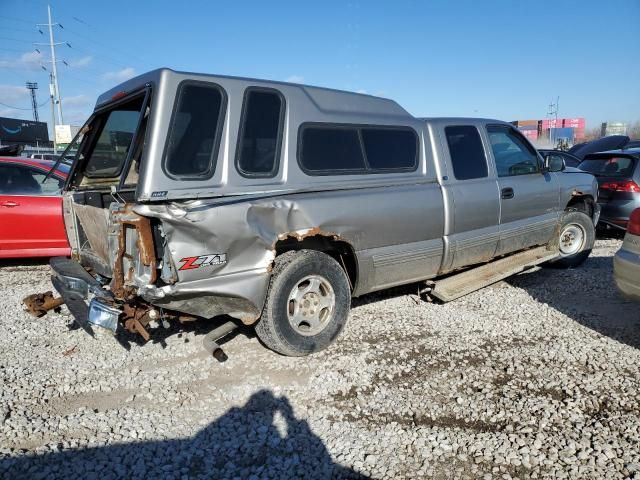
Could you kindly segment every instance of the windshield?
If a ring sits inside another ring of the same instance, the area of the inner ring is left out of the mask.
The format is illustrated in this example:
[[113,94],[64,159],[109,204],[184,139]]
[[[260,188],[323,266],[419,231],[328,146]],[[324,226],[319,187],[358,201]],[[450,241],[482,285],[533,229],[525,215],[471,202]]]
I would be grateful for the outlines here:
[[578,166],[579,169],[597,176],[616,177],[632,177],[635,164],[635,161],[633,157],[627,157],[611,156],[609,157],[587,158]]

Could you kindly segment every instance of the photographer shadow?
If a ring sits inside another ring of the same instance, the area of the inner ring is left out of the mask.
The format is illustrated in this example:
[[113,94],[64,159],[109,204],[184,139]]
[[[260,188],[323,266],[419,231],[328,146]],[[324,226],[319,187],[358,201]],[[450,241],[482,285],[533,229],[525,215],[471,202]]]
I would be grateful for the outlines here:
[[0,478],[22,479],[89,478],[161,478],[165,479],[202,478],[210,479],[247,478],[362,479],[366,477],[350,469],[334,463],[322,439],[313,432],[306,421],[296,418],[287,397],[276,397],[270,390],[261,390],[250,397],[245,406],[232,408],[191,438],[138,442],[55,452],[41,455],[29,455],[0,459]]

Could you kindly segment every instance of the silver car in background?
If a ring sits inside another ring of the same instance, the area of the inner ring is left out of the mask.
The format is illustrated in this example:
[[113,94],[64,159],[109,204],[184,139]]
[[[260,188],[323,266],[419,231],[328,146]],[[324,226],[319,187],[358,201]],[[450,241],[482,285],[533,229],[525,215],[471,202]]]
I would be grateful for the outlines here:
[[633,211],[630,217],[627,230],[622,247],[616,254],[614,258],[614,276],[616,284],[622,293],[627,297],[634,300],[640,300],[640,208]]

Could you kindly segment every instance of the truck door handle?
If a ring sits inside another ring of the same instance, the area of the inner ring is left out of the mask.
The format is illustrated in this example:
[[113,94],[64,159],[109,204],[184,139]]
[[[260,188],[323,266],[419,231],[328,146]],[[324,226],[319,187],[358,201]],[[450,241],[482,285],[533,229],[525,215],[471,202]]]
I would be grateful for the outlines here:
[[514,192],[513,188],[507,187],[508,188],[503,188],[501,191],[501,198],[504,199],[509,199],[514,198]]
[[11,208],[19,206],[20,204],[14,201],[6,201],[1,203],[0,202],[0,206]]

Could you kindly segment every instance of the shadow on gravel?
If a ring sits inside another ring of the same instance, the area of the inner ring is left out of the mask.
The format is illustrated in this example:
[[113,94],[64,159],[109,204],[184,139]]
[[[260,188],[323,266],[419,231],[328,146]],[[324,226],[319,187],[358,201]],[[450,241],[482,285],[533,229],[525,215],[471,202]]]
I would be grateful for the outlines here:
[[397,297],[401,297],[408,296],[413,299],[416,303],[420,303],[423,300],[420,300],[419,291],[421,284],[419,283],[412,283],[410,284],[402,285],[366,294],[359,297],[352,298],[351,306],[354,308],[370,304]]
[[49,262],[49,257],[39,257],[37,258],[16,258],[0,259],[0,268],[9,267],[23,267],[44,266],[48,266]]
[[81,478],[86,479],[129,478],[208,478],[213,479],[234,478],[258,478],[363,479],[367,478],[350,469],[335,464],[322,440],[314,434],[307,422],[296,418],[286,397],[276,397],[271,391],[263,390],[254,394],[243,407],[231,409],[191,438],[129,443],[44,454],[0,459],[0,478],[25,479]]
[[613,257],[589,257],[579,268],[565,270],[544,268],[537,271],[516,276],[506,280],[510,285],[523,289],[539,302],[543,302],[568,316],[577,322],[615,340],[640,349],[640,314],[636,303],[626,300],[616,289],[613,277]]
[[[232,320],[236,321],[231,317],[223,315],[208,320],[204,319],[181,323],[176,321],[170,322],[168,328],[160,327],[156,327],[150,331],[151,336],[149,343],[159,343],[164,348],[168,347],[166,341],[169,337],[175,337],[184,339],[185,344],[190,341],[189,336],[184,334],[193,333],[196,337],[196,341],[202,342],[204,336],[227,321]],[[147,343],[139,334],[130,332],[124,329],[120,329],[117,337],[118,343],[125,349],[130,351],[133,345],[143,347]],[[256,335],[253,327],[246,326],[237,321],[238,328],[223,338],[218,343],[222,346],[240,335],[253,339]],[[72,323],[72,328],[78,328],[76,323]]]

